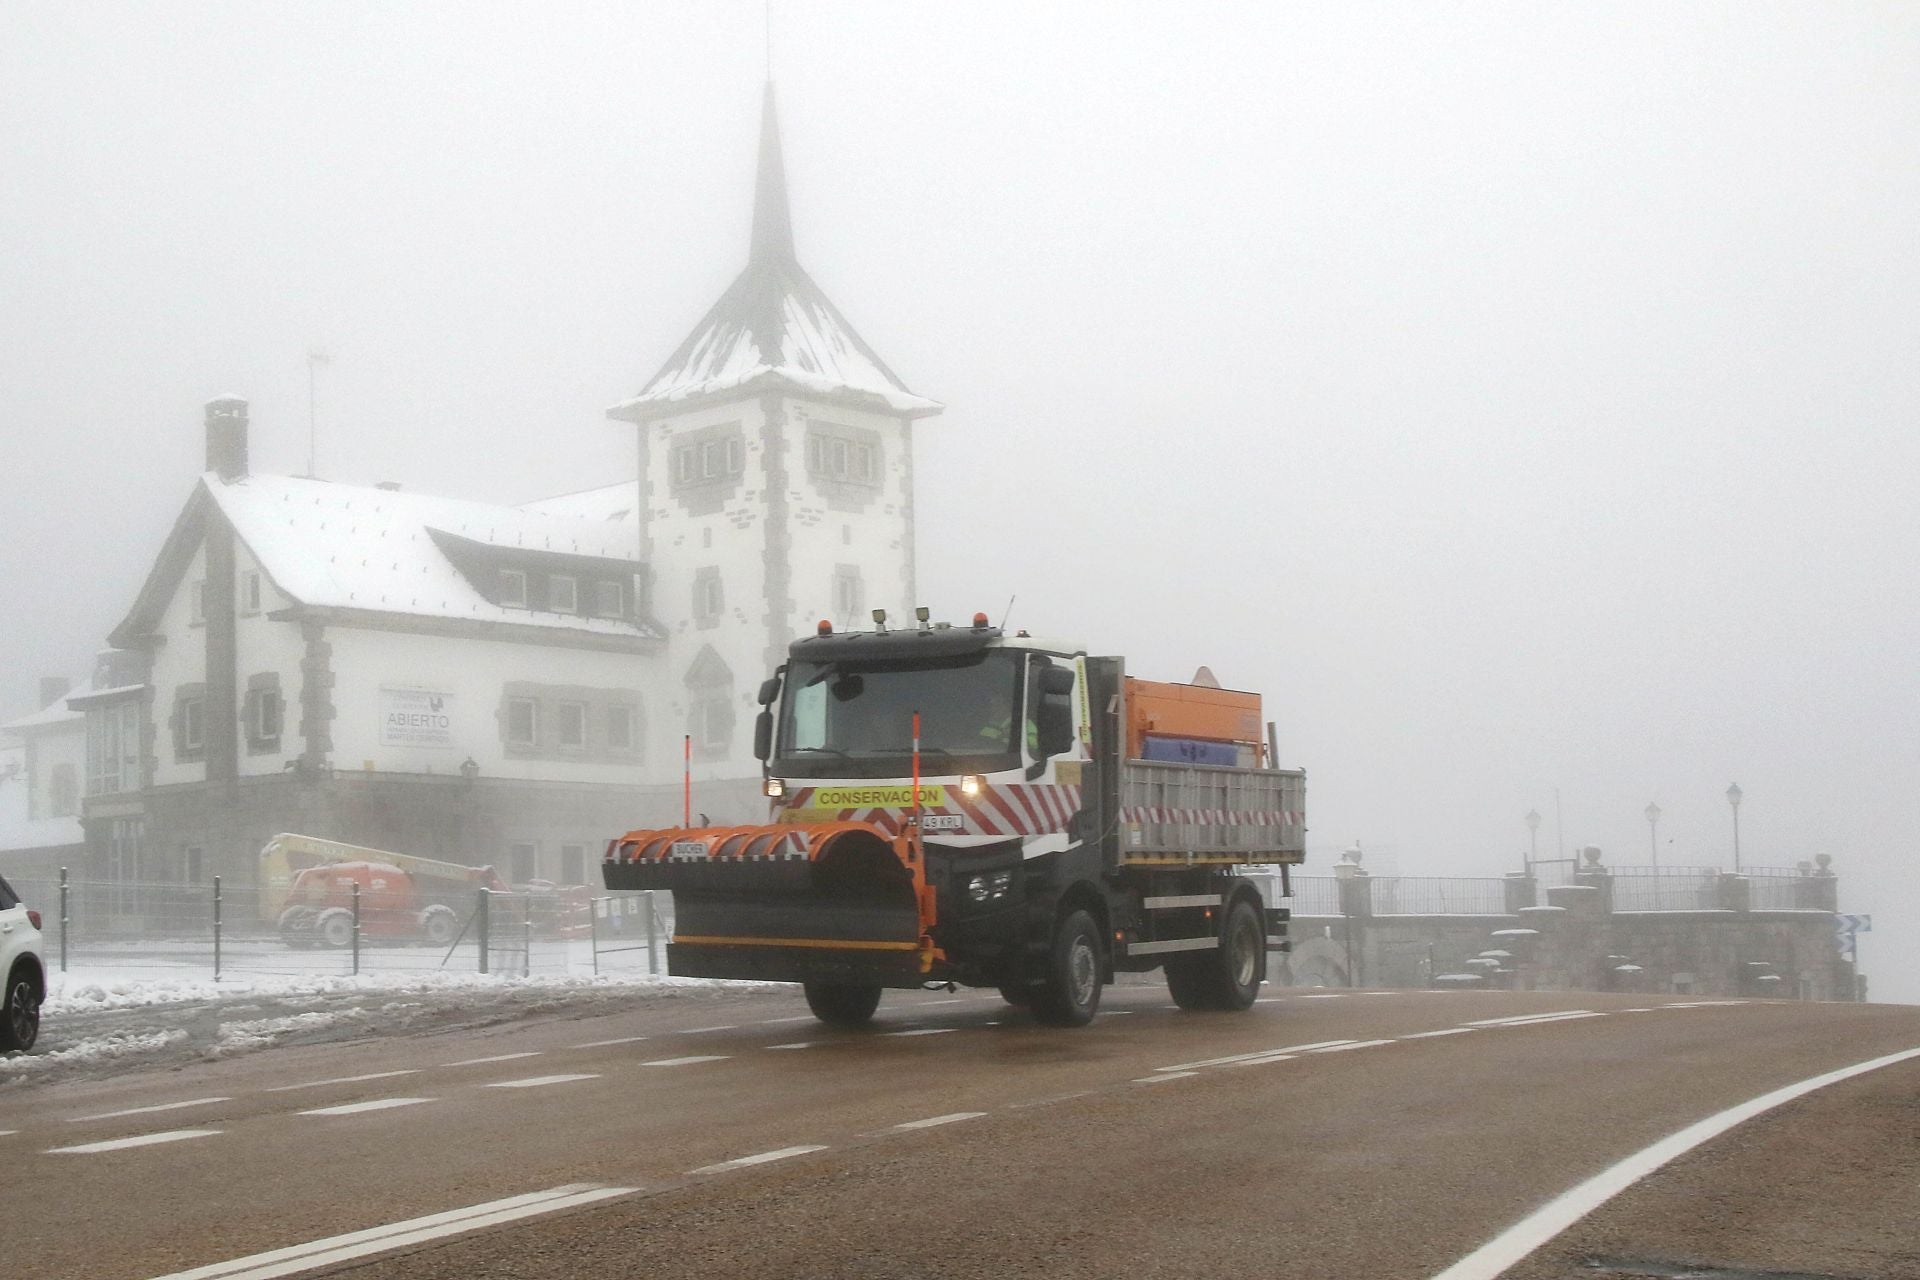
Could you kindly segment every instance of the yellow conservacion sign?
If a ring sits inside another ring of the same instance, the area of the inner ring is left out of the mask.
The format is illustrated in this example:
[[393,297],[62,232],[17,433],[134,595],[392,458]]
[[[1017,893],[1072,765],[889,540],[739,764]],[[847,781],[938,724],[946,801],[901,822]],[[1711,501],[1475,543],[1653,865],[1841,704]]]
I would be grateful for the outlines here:
[[[910,785],[857,786],[826,787],[817,789],[810,798],[810,805],[816,808],[834,810],[872,808],[911,808],[914,803],[914,788]],[[945,803],[945,791],[942,785],[924,784],[918,789],[922,807],[942,807]]]

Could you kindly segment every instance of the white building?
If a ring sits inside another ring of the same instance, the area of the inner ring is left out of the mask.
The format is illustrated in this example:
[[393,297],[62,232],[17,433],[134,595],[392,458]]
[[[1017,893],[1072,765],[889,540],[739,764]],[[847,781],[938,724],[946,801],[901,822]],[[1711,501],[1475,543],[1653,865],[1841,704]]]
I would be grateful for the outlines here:
[[639,479],[515,508],[249,471],[247,405],[226,397],[207,406],[207,466],[84,698],[72,698],[104,762],[89,771],[84,806],[91,875],[130,880],[252,879],[255,853],[270,834],[287,830],[499,867],[509,878],[591,882],[604,842],[630,828],[679,821],[683,762],[691,749],[695,808],[716,820],[757,821],[764,814],[750,742],[755,690],[795,637],[823,617],[845,626],[877,607],[903,611],[914,603],[911,425],[940,407],[909,392],[797,263],[770,86],[765,104],[748,266],[657,374],[609,415],[635,427]]

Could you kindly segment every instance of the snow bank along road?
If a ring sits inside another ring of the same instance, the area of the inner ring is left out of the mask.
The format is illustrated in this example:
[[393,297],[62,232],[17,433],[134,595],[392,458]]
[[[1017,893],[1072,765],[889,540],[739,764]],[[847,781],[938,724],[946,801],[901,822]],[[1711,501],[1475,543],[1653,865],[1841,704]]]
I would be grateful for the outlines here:
[[[1154,987],[1117,988],[1093,1028],[1063,1033],[975,993],[890,995],[872,1032],[823,1031],[792,993],[732,994],[536,1016],[509,1024],[268,1050],[244,1057],[0,1092],[0,1236],[36,1278],[258,1277],[336,1272],[396,1277],[749,1276],[1438,1276],[1493,1276],[1509,1264],[1475,1251],[1571,1188],[1723,1109],[1836,1069],[1920,1046],[1920,1009],[1533,993],[1275,993],[1247,1016],[1179,1014]],[[1508,1274],[1535,1277],[1680,1274],[1647,1265],[1692,1260],[1811,1275],[1920,1276],[1915,1170],[1920,1059],[1906,1059],[1832,1084],[1730,1128],[1540,1241]]]

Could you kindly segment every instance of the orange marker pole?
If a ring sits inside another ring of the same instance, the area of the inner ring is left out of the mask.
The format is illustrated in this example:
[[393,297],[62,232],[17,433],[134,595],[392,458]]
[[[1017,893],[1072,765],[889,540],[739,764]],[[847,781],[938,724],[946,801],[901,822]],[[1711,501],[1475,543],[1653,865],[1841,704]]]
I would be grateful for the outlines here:
[[914,711],[912,722],[912,792],[913,824],[917,832],[920,820],[921,794],[920,780],[921,776],[920,742],[921,718],[919,711]]
[[691,737],[688,733],[683,739],[683,826],[690,829],[691,825]]

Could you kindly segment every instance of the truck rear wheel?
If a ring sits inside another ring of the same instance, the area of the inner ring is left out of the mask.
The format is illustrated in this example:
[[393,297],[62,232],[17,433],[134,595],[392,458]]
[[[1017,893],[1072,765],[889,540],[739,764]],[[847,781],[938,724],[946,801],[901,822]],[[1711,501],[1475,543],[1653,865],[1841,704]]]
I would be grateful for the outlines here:
[[1218,949],[1179,956],[1168,962],[1166,969],[1169,992],[1182,1009],[1243,1011],[1253,1004],[1263,979],[1262,964],[1266,938],[1260,912],[1243,899],[1229,909]]
[[873,1017],[881,996],[881,987],[877,985],[825,983],[809,981],[803,984],[807,1003],[812,1013],[822,1022],[839,1027],[855,1028],[867,1025]]
[[433,904],[422,910],[419,919],[421,933],[429,943],[438,946],[452,942],[457,924],[457,916],[451,908],[443,904]]
[[1103,985],[1099,930],[1091,914],[1081,909],[1068,914],[1057,929],[1049,957],[1046,983],[1033,991],[1032,1006],[1035,1016],[1046,1023],[1063,1026],[1082,1026],[1091,1021],[1097,1012]]

